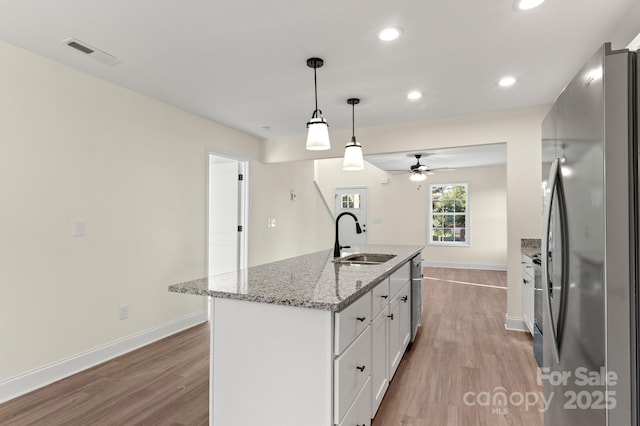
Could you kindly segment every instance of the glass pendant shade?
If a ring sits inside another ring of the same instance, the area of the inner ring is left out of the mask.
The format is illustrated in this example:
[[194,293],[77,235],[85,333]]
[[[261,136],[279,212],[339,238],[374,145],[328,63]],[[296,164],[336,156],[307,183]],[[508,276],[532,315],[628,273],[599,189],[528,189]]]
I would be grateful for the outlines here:
[[426,180],[426,174],[421,172],[412,172],[409,179],[414,182],[418,182]]
[[331,149],[328,131],[328,123],[324,118],[320,109],[318,109],[317,92],[317,79],[316,70],[324,65],[324,61],[320,58],[309,58],[307,61],[307,66],[314,69],[314,90],[315,108],[311,118],[307,124],[308,131],[306,145],[306,149],[314,151],[319,150],[327,150]]
[[345,151],[343,161],[343,170],[348,171],[360,171],[364,169],[364,163],[362,151],[362,146],[356,141],[355,132],[355,105],[359,104],[360,100],[357,98],[348,98],[347,103],[352,106],[352,134],[351,141],[345,147]]
[[331,148],[328,130],[328,124],[321,115],[317,117],[314,111],[314,115],[307,124],[308,130],[306,145],[306,150],[327,150]]
[[358,171],[364,169],[364,162],[362,152],[362,148],[360,144],[355,141],[354,137],[351,142],[345,146],[345,150],[343,162],[343,170],[350,171]]

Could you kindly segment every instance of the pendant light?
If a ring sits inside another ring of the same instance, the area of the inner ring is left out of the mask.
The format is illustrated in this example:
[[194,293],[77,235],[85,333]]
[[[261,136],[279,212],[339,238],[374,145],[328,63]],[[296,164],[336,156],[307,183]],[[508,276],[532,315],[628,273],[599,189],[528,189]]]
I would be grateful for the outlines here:
[[319,58],[309,58],[307,61],[307,66],[314,69],[315,108],[311,118],[307,124],[308,132],[306,144],[306,150],[326,150],[331,149],[328,131],[328,125],[317,105],[317,86],[316,69],[322,67],[324,62]]
[[352,171],[364,170],[364,164],[361,145],[356,141],[355,134],[355,105],[361,101],[357,98],[350,98],[346,102],[352,106],[352,135],[351,142],[346,145],[343,163],[343,170]]

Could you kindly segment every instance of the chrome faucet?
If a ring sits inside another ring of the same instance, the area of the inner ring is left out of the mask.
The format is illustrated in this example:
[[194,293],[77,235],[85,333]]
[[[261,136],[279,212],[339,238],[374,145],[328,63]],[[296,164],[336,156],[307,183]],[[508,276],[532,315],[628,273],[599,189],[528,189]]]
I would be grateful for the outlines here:
[[340,246],[339,241],[339,222],[341,218],[345,215],[349,215],[355,220],[356,232],[358,234],[363,233],[357,218],[353,213],[347,212],[343,212],[337,216],[335,223],[335,237],[334,252],[333,254],[335,259],[341,256],[341,249],[349,246]]

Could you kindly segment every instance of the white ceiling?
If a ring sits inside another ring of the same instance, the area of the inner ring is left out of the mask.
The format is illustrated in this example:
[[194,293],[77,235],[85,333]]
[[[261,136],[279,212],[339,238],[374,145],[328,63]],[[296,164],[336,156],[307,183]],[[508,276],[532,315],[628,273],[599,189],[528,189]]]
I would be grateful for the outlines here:
[[428,166],[431,169],[457,169],[469,167],[474,167],[498,165],[502,165],[506,164],[506,144],[503,143],[499,144],[493,144],[451,148],[422,151],[401,152],[367,155],[363,156],[365,160],[379,168],[390,172],[405,171],[410,170],[411,165],[416,164],[415,154],[421,154],[420,164]]
[[[325,59],[325,66],[318,70],[319,104],[332,129],[350,129],[351,111],[345,99],[358,96],[362,101],[356,108],[356,128],[552,103],[572,75],[612,33],[636,0],[547,0],[541,7],[525,12],[514,9],[512,0],[437,1],[433,0],[330,0],[311,2],[296,0],[183,0],[179,1],[131,0],[92,1],[88,0],[0,0],[0,39],[207,118],[263,138],[303,134],[313,109],[313,71],[305,65],[308,57],[317,56]],[[117,57],[123,62],[112,67],[96,62],[60,42],[72,36]],[[397,41],[385,43],[377,40],[376,33],[388,24],[400,27],[404,33]],[[515,76],[519,83],[508,89],[497,87],[497,80],[507,74]],[[425,98],[411,103],[405,97],[410,89],[423,90]]]

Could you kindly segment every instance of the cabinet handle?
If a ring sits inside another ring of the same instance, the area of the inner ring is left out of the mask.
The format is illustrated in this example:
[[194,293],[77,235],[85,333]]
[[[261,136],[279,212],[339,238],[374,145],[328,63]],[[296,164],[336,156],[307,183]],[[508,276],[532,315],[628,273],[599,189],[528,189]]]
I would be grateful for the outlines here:
[[357,320],[361,322],[364,322],[366,319],[366,317],[357,317]]
[[407,302],[408,298],[408,296],[406,295],[402,297],[401,300],[405,303]]
[[392,314],[386,316],[392,320],[394,319],[394,315]]
[[356,366],[356,367],[359,371],[364,372],[366,366]]
[[384,299],[387,299],[388,297],[388,295],[381,295],[380,297]]

